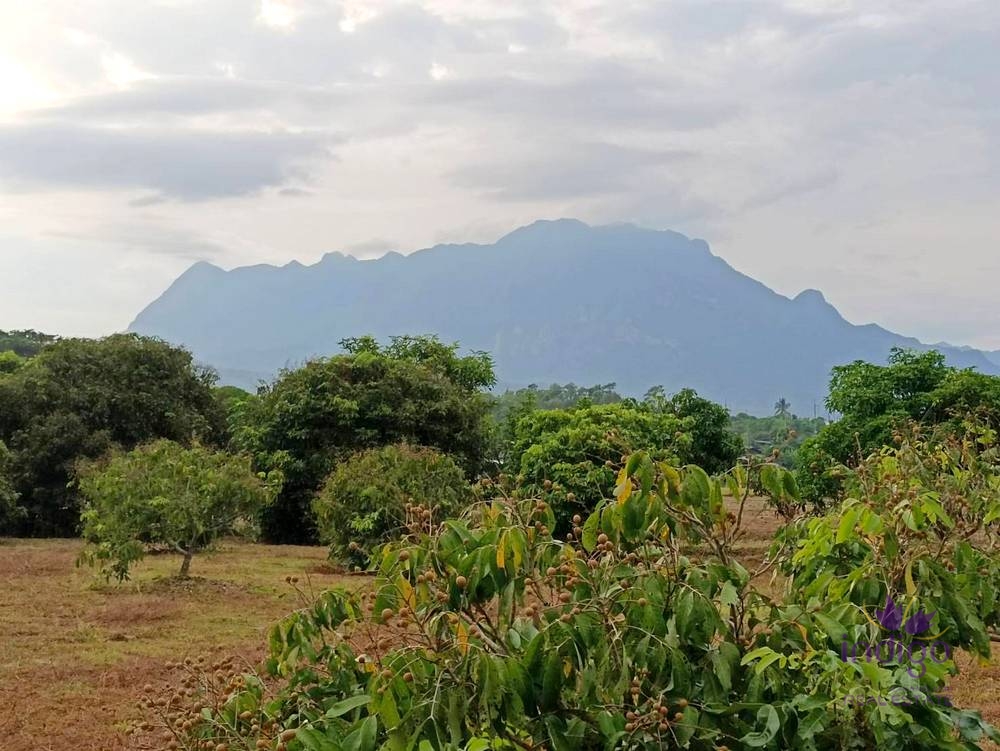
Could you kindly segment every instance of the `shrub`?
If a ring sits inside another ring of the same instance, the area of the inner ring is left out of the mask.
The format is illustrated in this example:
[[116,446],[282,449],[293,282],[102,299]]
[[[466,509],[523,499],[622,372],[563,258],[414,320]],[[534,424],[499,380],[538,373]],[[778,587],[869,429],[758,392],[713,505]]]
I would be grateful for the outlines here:
[[463,472],[451,458],[432,448],[396,444],[355,454],[337,467],[313,502],[316,524],[323,542],[330,544],[332,557],[364,565],[377,546],[399,538],[405,529],[407,521],[418,515],[439,521],[463,511],[470,497],[470,489]]
[[159,547],[183,555],[180,576],[187,576],[193,555],[209,546],[221,536],[234,533],[251,534],[255,528],[258,514],[280,487],[280,475],[262,478],[252,473],[249,457],[216,452],[197,445],[187,448],[166,440],[161,440],[112,457],[106,461],[86,464],[80,467],[79,484],[86,501],[82,516],[84,537],[90,544],[82,559],[99,566],[120,581],[127,579],[131,566],[142,558],[148,548]]
[[933,632],[946,634],[950,647],[966,649],[986,658],[990,653],[990,633],[1000,627],[1000,566],[991,543],[1000,529],[1000,450],[994,430],[969,423],[959,436],[944,426],[925,435],[914,425],[898,437],[898,447],[885,447],[867,457],[856,470],[845,475],[844,502],[819,518],[803,518],[783,532],[784,552],[780,562],[791,586],[802,602],[823,601],[843,603],[851,610],[879,608],[889,598],[928,596],[936,614]]
[[616,404],[604,405],[584,404],[567,410],[543,410],[528,413],[517,422],[510,460],[511,470],[518,474],[524,494],[544,497],[554,508],[558,534],[564,534],[571,526],[570,519],[575,514],[588,514],[602,500],[611,495],[622,457],[640,448],[648,449],[656,460],[680,461],[692,443],[686,422],[669,411],[661,411],[627,400]]
[[731,419],[728,409],[721,405],[698,395],[694,389],[686,388],[668,397],[662,387],[655,387],[647,392],[643,403],[656,410],[670,412],[685,421],[686,430],[690,435],[690,443],[683,451],[681,459],[685,463],[696,464],[711,474],[722,473],[732,468],[743,453],[744,447],[742,438],[731,429]]
[[297,370],[285,371],[275,383],[261,392],[234,405],[232,423],[235,447],[253,454],[258,471],[282,470],[286,480],[281,496],[264,517],[264,537],[277,542],[303,542],[314,538],[309,507],[313,497],[334,467],[355,452],[401,442],[431,446],[451,455],[468,474],[479,470],[487,442],[489,400],[479,389],[494,384],[491,358],[481,352],[459,358],[456,347],[423,337],[396,337],[383,347],[369,337],[341,341],[348,353],[309,362]]
[[[554,525],[553,509],[545,502],[498,500],[439,528],[415,521],[404,544],[387,549],[372,593],[328,591],[311,607],[288,616],[272,630],[266,677],[251,674],[210,684],[226,686],[209,698],[201,693],[161,711],[182,749],[212,747],[310,749],[554,749],[817,749],[873,748],[902,749],[978,748],[979,739],[1000,737],[974,713],[930,702],[906,706],[850,701],[864,692],[887,696],[896,690],[926,696],[940,690],[956,665],[948,658],[914,677],[902,665],[844,661],[839,654],[845,634],[871,641],[879,626],[849,598],[807,596],[811,590],[866,591],[865,600],[910,582],[892,555],[880,554],[885,529],[857,515],[834,532],[846,548],[829,550],[830,536],[819,536],[819,550],[796,549],[789,573],[801,578],[782,596],[755,584],[775,559],[751,568],[733,545],[741,535],[745,474],[729,474],[732,497],[727,507],[721,482],[695,466],[679,470],[636,453],[619,474],[614,500],[600,505],[581,526],[581,534],[565,544],[537,530]],[[996,609],[995,599],[971,604],[968,586],[944,577],[943,618]],[[874,578],[841,583],[832,567],[845,552]],[[978,647],[986,636],[983,618],[968,618],[961,642]],[[899,477],[890,467],[875,489],[887,502]],[[772,483],[786,489],[785,470],[774,467]],[[816,554],[822,559],[816,576],[805,568]]]

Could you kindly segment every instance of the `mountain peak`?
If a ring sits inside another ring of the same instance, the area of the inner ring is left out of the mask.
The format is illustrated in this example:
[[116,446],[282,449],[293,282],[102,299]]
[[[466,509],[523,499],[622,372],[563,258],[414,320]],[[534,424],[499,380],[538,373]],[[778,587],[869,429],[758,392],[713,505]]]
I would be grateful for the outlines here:
[[[446,245],[370,263],[339,253],[328,253],[318,264],[286,273],[275,267],[258,267],[253,273],[227,272],[203,263],[186,272],[205,281],[175,285],[139,315],[131,329],[187,346],[199,360],[217,367],[225,383],[252,385],[239,373],[274,374],[288,363],[337,352],[342,338],[369,334],[382,341],[399,334],[433,334],[463,347],[492,353],[501,383],[515,387],[532,383],[616,383],[623,394],[640,395],[651,386],[662,385],[670,392],[689,387],[738,411],[767,414],[779,394],[800,405],[824,400],[831,366],[856,360],[884,363],[892,346],[927,349],[925,345],[874,325],[853,326],[816,290],[806,290],[791,300],[732,268],[703,242],[666,230],[650,230],[632,225],[590,226],[575,219],[537,221],[512,232],[491,245]],[[1000,373],[977,351],[940,348],[952,365]]]
[[821,304],[825,306],[829,304],[822,292],[816,289],[811,288],[802,291],[794,298],[794,302],[810,304]]

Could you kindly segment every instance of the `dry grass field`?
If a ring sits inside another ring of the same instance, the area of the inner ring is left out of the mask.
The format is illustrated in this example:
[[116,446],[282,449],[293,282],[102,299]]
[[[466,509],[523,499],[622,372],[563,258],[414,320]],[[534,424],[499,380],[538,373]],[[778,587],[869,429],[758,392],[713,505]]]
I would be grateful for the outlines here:
[[[163,685],[171,676],[165,664],[188,657],[234,655],[251,663],[261,657],[266,630],[276,619],[311,600],[311,594],[333,585],[365,586],[366,577],[341,577],[328,570],[325,548],[283,547],[226,543],[216,552],[196,558],[192,566],[193,581],[182,584],[171,578],[178,566],[177,556],[152,556],[137,567],[133,581],[120,586],[106,584],[87,569],[74,566],[82,543],[74,540],[0,540],[0,635],[0,747],[6,751],[128,750],[126,726],[140,716],[135,704],[145,684]],[[955,679],[951,692],[956,705],[977,707],[994,723],[1000,724],[1000,666],[978,664],[962,656],[962,674]],[[748,512],[747,557],[762,560],[776,522],[771,511],[756,503]]]
[[[178,570],[178,556],[152,556],[139,565],[133,581],[120,586],[108,585],[88,569],[74,566],[82,543],[72,540],[4,540],[0,542],[0,707],[0,747],[8,751],[51,751],[128,749],[125,726],[138,715],[135,703],[145,683],[160,684],[169,678],[165,663],[192,656],[219,654],[238,655],[252,661],[261,655],[267,628],[277,619],[307,601],[310,593],[336,584],[361,585],[365,579],[339,577],[328,572],[325,548],[224,544],[217,552],[194,558],[191,581],[181,584],[169,577]],[[286,577],[297,577],[297,584],[286,583]]]

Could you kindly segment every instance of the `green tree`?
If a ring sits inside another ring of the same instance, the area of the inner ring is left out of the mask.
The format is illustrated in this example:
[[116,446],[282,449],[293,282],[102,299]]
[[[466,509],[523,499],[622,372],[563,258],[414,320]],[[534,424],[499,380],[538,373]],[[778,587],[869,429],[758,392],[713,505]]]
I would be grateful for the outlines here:
[[82,515],[83,537],[90,545],[84,555],[85,560],[97,565],[121,581],[128,578],[130,569],[150,549],[163,549],[183,556],[179,576],[187,577],[192,557],[226,534],[253,535],[259,513],[272,498],[280,482],[280,475],[273,475],[265,480],[252,472],[250,458],[213,451],[198,444],[188,448],[167,440],[160,440],[123,453],[117,453],[107,460],[81,464],[78,483],[86,500]]
[[16,503],[18,496],[8,474],[10,459],[10,454],[3,442],[0,442],[0,536],[6,535],[12,528],[13,523],[23,512]]
[[731,430],[740,436],[747,451],[758,456],[774,456],[777,451],[776,461],[786,468],[796,468],[799,456],[798,450],[805,440],[815,435],[826,425],[825,418],[802,418],[793,414],[787,417],[773,416],[759,417],[740,412],[731,418]]
[[690,419],[683,419],[669,411],[656,410],[630,399],[619,403],[606,405],[582,405],[572,409],[534,411],[522,417],[516,424],[509,465],[520,478],[522,493],[543,497],[555,507],[559,533],[569,529],[571,516],[588,513],[613,491],[622,456],[640,448],[647,450],[659,460],[686,461],[691,451]]
[[791,406],[787,399],[780,397],[774,406],[774,416],[781,418],[787,418],[791,417]]
[[1000,428],[1000,378],[947,366],[943,356],[936,351],[918,352],[894,348],[885,366],[860,361],[833,368],[827,404],[828,409],[840,414],[840,419],[824,428],[819,434],[805,442],[799,451],[798,480],[804,496],[815,503],[839,495],[843,488],[839,478],[846,476],[844,469],[857,466],[863,459],[883,446],[893,444],[900,429],[912,421],[927,426],[945,424],[959,430],[964,419],[971,414],[989,427]]
[[456,345],[445,345],[433,338],[397,337],[384,347],[370,337],[342,341],[346,354],[310,361],[297,370],[285,371],[274,383],[236,405],[231,420],[234,446],[253,455],[259,471],[281,470],[287,480],[282,495],[265,516],[264,536],[278,542],[303,542],[313,537],[310,506],[312,497],[338,462],[358,451],[401,442],[433,447],[451,455],[470,477],[480,469],[487,446],[489,398],[480,389],[494,384],[492,361],[484,352],[459,357]]
[[729,411],[721,405],[699,396],[695,390],[688,388],[680,391],[668,398],[653,388],[647,393],[646,402],[656,409],[669,411],[686,422],[686,429],[692,439],[683,457],[685,462],[696,464],[712,474],[717,474],[731,469],[743,452],[744,447],[740,436],[731,430]]
[[58,341],[58,337],[41,333],[33,330],[17,330],[8,332],[0,330],[0,352],[12,352],[22,357],[28,358],[33,356],[46,346]]
[[0,352],[0,377],[17,371],[25,364],[27,359],[11,351]]
[[463,472],[451,458],[434,449],[403,444],[395,444],[358,453],[338,465],[312,503],[321,542],[331,545],[331,556],[365,566],[378,546],[400,538],[410,526],[436,524],[465,510],[471,496],[471,490]]
[[210,371],[196,367],[189,352],[157,340],[131,335],[117,335],[98,340],[65,339],[44,346],[28,365],[0,379],[0,436],[12,453],[10,472],[26,514],[16,533],[31,535],[75,535],[79,519],[78,493],[72,483],[74,467],[79,459],[99,456],[113,446],[128,448],[160,437],[187,443],[195,436],[210,442],[220,440],[225,430],[224,414],[210,391],[216,375]]

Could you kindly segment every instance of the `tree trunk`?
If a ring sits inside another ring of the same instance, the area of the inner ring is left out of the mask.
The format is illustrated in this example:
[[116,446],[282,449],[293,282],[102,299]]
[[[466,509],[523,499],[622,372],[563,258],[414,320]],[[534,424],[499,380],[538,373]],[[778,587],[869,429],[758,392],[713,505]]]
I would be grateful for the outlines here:
[[182,578],[187,578],[189,574],[189,570],[192,557],[193,557],[193,553],[189,551],[185,551],[183,560],[179,575]]

